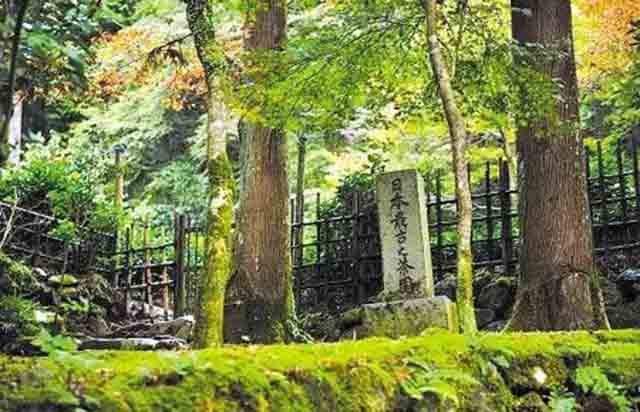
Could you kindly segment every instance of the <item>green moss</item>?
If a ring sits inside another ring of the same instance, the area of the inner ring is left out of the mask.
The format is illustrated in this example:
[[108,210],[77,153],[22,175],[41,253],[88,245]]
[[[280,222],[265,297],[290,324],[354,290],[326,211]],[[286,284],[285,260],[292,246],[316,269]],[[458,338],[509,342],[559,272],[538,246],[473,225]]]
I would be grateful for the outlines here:
[[[623,385],[621,391],[637,384],[640,373],[640,330],[593,334],[587,333],[519,334],[508,335],[482,334],[473,339],[437,331],[429,331],[422,337],[403,340],[378,339],[332,344],[229,347],[182,353],[93,352],[36,359],[0,357],[0,411],[71,411],[78,407],[88,410],[109,412],[256,411],[370,411],[415,410],[426,402],[434,410],[441,410],[445,396],[438,396],[438,390],[451,392],[457,400],[456,411],[500,411],[523,410],[524,400],[521,394],[536,393],[544,398],[556,384],[565,384],[579,367],[596,366],[613,382]],[[423,399],[414,399],[403,388],[403,384],[418,377],[417,362],[433,373],[424,381],[435,389],[425,390]],[[532,383],[539,368],[547,377],[544,383]]]

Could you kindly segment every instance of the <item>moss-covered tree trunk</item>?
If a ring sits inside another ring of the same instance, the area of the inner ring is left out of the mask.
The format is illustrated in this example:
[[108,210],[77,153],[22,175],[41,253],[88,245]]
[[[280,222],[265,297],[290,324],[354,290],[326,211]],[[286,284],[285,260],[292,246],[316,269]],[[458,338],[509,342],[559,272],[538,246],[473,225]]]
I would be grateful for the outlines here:
[[457,237],[457,304],[459,321],[462,331],[466,333],[475,333],[477,329],[473,299],[473,277],[471,239],[472,223],[472,199],[470,190],[466,155],[467,135],[464,120],[455,100],[455,96],[446,64],[441,53],[437,31],[436,0],[423,0],[425,10],[430,64],[438,85],[438,89],[449,128],[450,140],[452,148],[453,164],[458,210]]
[[226,150],[226,136],[224,128],[224,118],[226,110],[223,100],[219,94],[221,81],[225,68],[224,56],[215,39],[215,29],[212,25],[214,0],[188,0],[187,5],[187,18],[194,37],[197,51],[205,72],[208,89],[207,169],[209,181],[209,200],[207,221],[206,260],[204,272],[200,274],[197,297],[196,324],[194,335],[194,345],[199,348],[222,344],[223,340],[223,325],[225,292],[231,272],[231,239],[233,212],[233,196],[234,182],[231,165]]
[[[234,273],[230,294],[234,301],[241,302],[243,316],[235,321],[232,327],[234,336],[244,336],[254,343],[271,343],[286,340],[286,323],[293,309],[289,241],[289,191],[287,165],[287,140],[284,130],[261,123],[247,121],[246,134],[242,140],[243,164],[239,195],[239,204],[236,216],[236,237],[234,245]],[[257,57],[252,62],[259,65],[262,58],[281,49],[286,37],[286,4],[284,0],[257,0],[249,12],[245,47],[250,54]],[[253,81],[260,86],[262,79],[254,77]],[[254,72],[260,72],[259,67]]]
[[519,44],[541,44],[547,51],[544,56],[522,60],[519,54],[515,56],[516,64],[526,64],[528,68],[532,67],[550,80],[559,81],[557,104],[543,118],[527,119],[528,124],[519,127],[517,147],[519,160],[520,208],[522,241],[520,252],[520,278],[518,296],[509,328],[515,330],[571,330],[607,326],[606,317],[603,311],[594,308],[594,296],[597,304],[600,295],[594,279],[595,271],[589,205],[587,197],[583,142],[579,130],[578,92],[572,33],[572,14],[570,0],[512,0],[512,15],[513,36]]

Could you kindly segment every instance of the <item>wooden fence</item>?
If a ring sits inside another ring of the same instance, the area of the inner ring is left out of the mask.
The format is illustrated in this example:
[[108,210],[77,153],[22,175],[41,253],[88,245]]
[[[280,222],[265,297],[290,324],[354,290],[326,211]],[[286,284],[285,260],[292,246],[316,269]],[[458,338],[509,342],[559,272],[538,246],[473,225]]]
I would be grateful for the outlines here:
[[8,254],[16,258],[30,262],[35,267],[45,267],[55,273],[83,273],[91,271],[109,274],[111,270],[109,257],[115,252],[116,244],[116,238],[114,234],[101,233],[84,227],[75,227],[73,240],[66,238],[62,235],[55,235],[56,229],[65,223],[57,219],[4,202],[0,202],[0,248]]
[[[133,316],[144,317],[161,315],[167,319],[173,317],[192,313],[197,297],[197,279],[204,260],[204,239],[201,228],[185,215],[177,215],[172,227],[165,228],[161,226],[152,228],[146,223],[132,225],[125,230],[124,237],[120,250],[114,253],[114,267],[112,271],[113,285],[124,293],[126,313]],[[172,229],[173,233],[169,237],[168,232]]]
[[[325,311],[332,312],[341,311],[365,302],[380,292],[382,287],[382,270],[375,193],[351,193],[341,201],[341,207],[325,212],[318,194],[315,200],[315,218],[308,220],[296,214],[297,206],[292,200],[291,232],[294,275],[294,286],[298,310],[305,312]],[[618,273],[627,268],[640,264],[640,180],[636,142],[622,142],[606,148],[600,143],[592,150],[587,150],[588,189],[596,256],[602,269],[609,274]],[[518,267],[519,224],[517,206],[517,192],[513,187],[506,161],[481,165],[484,175],[481,183],[473,186],[473,219],[472,242],[475,270],[483,269],[509,276],[516,275]],[[443,178],[439,175],[426,182],[432,258],[436,282],[456,269],[456,246],[457,202],[454,196],[443,192]]]

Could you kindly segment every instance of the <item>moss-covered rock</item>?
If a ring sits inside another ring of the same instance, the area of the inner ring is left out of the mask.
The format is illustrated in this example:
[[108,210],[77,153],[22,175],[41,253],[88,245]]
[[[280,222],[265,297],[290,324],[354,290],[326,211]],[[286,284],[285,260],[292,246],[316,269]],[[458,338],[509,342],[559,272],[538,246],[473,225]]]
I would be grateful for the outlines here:
[[620,331],[607,333],[489,334],[468,337],[430,330],[422,337],[403,340],[375,339],[334,344],[227,347],[220,349],[178,353],[92,352],[73,354],[61,353],[38,359],[0,357],[0,410],[8,412],[58,412],[82,410],[111,412],[254,411],[341,411],[544,411],[554,390],[576,386],[572,381],[581,367],[596,366],[626,395],[640,385],[640,331]]

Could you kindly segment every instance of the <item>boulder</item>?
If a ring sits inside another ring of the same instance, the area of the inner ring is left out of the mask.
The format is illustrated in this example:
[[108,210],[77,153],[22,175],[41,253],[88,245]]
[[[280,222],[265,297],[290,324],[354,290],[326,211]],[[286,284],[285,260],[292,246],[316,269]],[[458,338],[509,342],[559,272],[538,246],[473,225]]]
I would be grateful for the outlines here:
[[493,310],[489,309],[480,308],[475,310],[476,320],[478,328],[483,329],[492,322],[496,319],[496,314]]
[[439,328],[451,331],[457,331],[458,327],[455,305],[450,299],[445,296],[415,299],[410,300],[368,304],[347,312],[342,316],[340,328],[343,332],[343,336],[358,339],[370,337],[386,337],[397,338],[405,336],[417,336],[427,329],[432,328]]
[[171,337],[159,337],[154,339],[148,338],[118,338],[108,339],[104,338],[90,339],[81,342],[79,346],[79,350],[137,350],[141,351],[164,350],[179,350],[188,348],[187,343],[183,340]]
[[621,293],[624,299],[627,301],[635,300],[640,294],[640,269],[635,268],[631,268],[626,270],[617,277],[616,282],[617,286]]
[[516,292],[514,279],[512,278],[501,277],[491,281],[478,291],[476,302],[476,306],[479,308],[492,310],[500,318],[504,317],[505,314],[513,304]]

